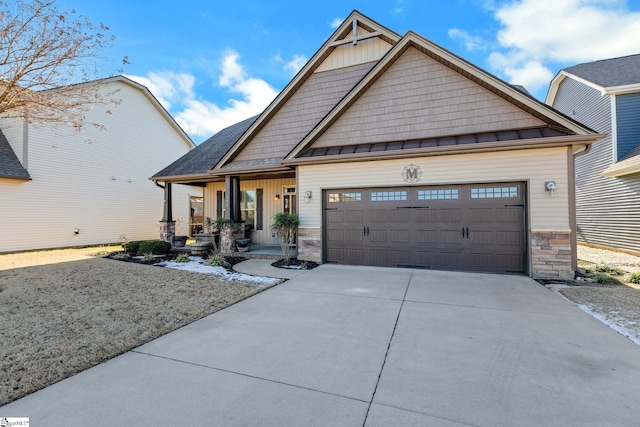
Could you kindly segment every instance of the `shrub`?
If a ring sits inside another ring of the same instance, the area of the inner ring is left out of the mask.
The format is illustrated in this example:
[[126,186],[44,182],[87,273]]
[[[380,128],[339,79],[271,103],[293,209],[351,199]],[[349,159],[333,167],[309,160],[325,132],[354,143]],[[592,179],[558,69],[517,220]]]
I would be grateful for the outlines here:
[[295,240],[296,233],[300,224],[299,220],[295,215],[284,212],[274,214],[271,230],[275,232],[276,237],[280,240],[284,259],[286,263],[289,263],[291,258],[291,247]]
[[124,244],[123,245],[123,246],[126,252],[133,254],[138,254],[139,247],[142,242],[143,241],[130,241]]
[[217,255],[213,255],[206,260],[205,263],[208,266],[230,268],[231,266],[225,259],[223,256]]
[[640,271],[638,272],[637,272],[630,274],[628,279],[629,281],[630,282],[636,284],[640,284]]
[[167,242],[163,241],[135,241],[128,243],[137,243],[137,249],[136,253],[139,255],[145,255],[146,253],[150,253],[154,255],[164,255],[170,252],[171,248],[171,244]]
[[175,262],[180,263],[184,263],[189,261],[189,255],[186,253],[181,253],[176,257]]
[[153,261],[154,259],[154,254],[151,252],[145,252],[143,256],[143,261]]
[[118,252],[113,254],[112,253],[111,257],[116,260],[124,260],[130,258],[130,256],[128,253],[124,252]]

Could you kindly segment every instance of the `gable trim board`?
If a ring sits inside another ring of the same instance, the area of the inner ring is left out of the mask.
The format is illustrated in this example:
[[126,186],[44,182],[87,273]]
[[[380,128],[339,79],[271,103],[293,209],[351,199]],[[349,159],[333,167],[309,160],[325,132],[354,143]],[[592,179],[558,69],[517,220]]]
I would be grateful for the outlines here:
[[[522,228],[527,274],[537,277],[574,278],[575,252],[572,204],[573,178],[571,174],[574,158],[604,136],[595,132],[411,31],[401,38],[391,33],[392,47],[311,125],[304,136],[291,138],[291,127],[283,125],[268,133],[270,140],[262,132],[282,118],[288,102],[297,94],[309,93],[310,75],[320,67],[338,40],[341,50],[354,48],[345,38],[353,32],[353,22],[365,19],[355,10],[282,92],[210,168],[205,191],[206,209],[212,214],[218,211],[215,201],[225,176],[236,176],[243,183],[258,176],[275,181],[295,176],[300,224],[298,246],[299,258],[326,262],[327,231],[322,200],[327,190],[380,188],[383,193],[407,189],[478,185],[494,189],[505,183],[519,183],[525,195]],[[278,144],[285,140],[291,147],[282,157],[255,157],[256,149],[266,140]],[[443,106],[462,120],[447,126],[429,128],[424,124],[435,118],[434,111]],[[276,210],[273,200],[278,186],[264,184],[264,209]],[[412,106],[403,105],[417,89],[421,91],[439,90],[438,97],[411,100]],[[322,93],[315,93],[313,99],[295,104],[302,116],[307,114]],[[372,20],[367,37],[375,38],[383,33]],[[545,188],[546,181],[556,181],[558,190],[551,194]],[[255,231],[258,242],[268,237]],[[413,167],[409,180],[402,172]],[[340,79],[340,73],[323,75]],[[242,155],[253,149],[252,155]]]

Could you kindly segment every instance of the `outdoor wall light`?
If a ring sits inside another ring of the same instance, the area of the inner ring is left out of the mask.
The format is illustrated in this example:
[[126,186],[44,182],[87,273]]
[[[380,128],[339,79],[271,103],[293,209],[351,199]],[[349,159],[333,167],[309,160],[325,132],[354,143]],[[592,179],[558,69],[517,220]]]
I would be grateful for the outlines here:
[[276,194],[274,200],[276,201],[280,201],[280,195],[278,194]]
[[551,197],[555,196],[555,191],[557,190],[557,186],[555,181],[549,181],[545,182],[545,191],[547,191]]
[[305,197],[310,199],[311,197],[312,199],[312,191],[306,191],[305,193]]
[[78,235],[80,230],[78,229],[80,228],[75,227],[73,231],[75,235]]

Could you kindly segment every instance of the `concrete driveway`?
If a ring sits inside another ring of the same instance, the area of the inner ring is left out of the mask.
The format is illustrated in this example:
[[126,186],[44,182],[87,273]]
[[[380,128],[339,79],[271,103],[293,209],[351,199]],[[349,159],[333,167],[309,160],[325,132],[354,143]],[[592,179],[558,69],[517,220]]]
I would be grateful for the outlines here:
[[287,282],[39,392],[0,408],[0,417],[30,417],[31,425],[64,426],[138,425],[383,426],[446,426],[637,425],[640,418],[640,348],[527,277],[419,270],[322,265]]

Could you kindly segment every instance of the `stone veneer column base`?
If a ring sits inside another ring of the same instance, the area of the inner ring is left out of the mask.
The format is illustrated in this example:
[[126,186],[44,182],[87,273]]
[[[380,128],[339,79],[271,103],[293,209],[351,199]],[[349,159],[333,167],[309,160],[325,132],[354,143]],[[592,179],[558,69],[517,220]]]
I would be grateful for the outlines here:
[[160,240],[168,242],[173,245],[175,235],[175,231],[176,221],[160,221],[159,231],[160,233]]
[[318,262],[318,263],[322,262],[322,249],[321,228],[298,228],[297,245],[298,253],[297,258],[303,260]]
[[545,231],[531,232],[531,244],[532,278],[571,280],[575,278],[575,273],[571,267],[572,261],[572,257],[571,236],[570,232]]

